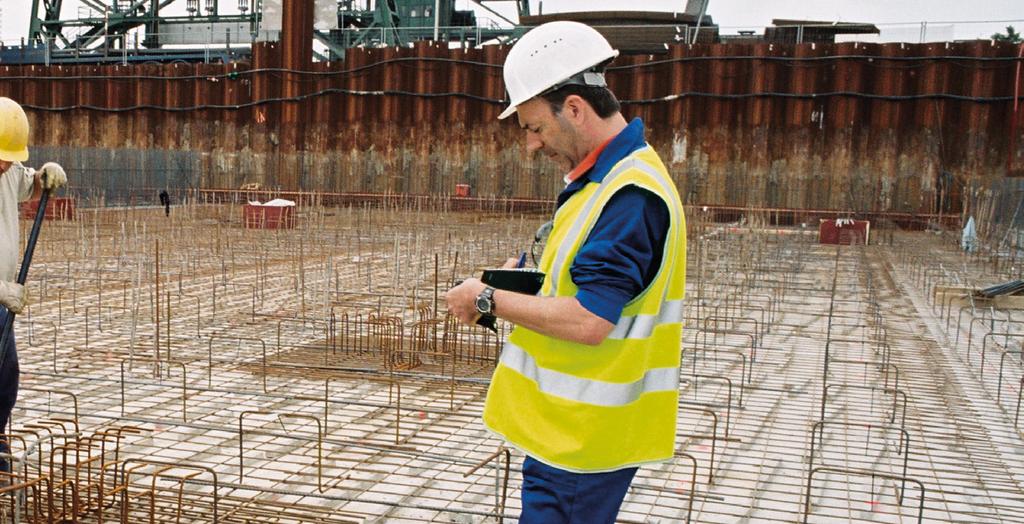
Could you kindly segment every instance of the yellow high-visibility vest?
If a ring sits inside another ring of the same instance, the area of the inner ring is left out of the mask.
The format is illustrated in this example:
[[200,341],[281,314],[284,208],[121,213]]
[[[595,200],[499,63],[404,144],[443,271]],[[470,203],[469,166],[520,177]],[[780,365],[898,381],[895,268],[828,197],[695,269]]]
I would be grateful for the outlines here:
[[547,275],[540,294],[544,296],[576,296],[577,289],[570,276],[570,266],[608,201],[618,190],[631,185],[641,187],[661,197],[669,209],[670,223],[659,270],[652,284],[626,305],[611,334],[597,347],[552,338],[516,325],[504,346],[488,392],[482,419],[487,427],[530,456],[555,467],[578,472],[601,472],[670,459],[673,455],[678,397],[682,309],[685,288],[686,238],[682,204],[674,184],[656,153],[647,145],[619,161],[599,183],[591,182],[569,198],[556,212],[553,227],[539,265]]

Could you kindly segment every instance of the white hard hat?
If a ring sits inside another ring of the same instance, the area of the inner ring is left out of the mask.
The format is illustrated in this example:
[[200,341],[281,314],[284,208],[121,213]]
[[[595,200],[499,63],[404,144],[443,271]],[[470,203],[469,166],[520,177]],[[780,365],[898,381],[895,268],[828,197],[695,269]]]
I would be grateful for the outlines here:
[[505,84],[511,103],[497,118],[503,119],[515,113],[517,106],[547,91],[569,84],[596,86],[606,86],[601,67],[618,54],[601,34],[585,24],[569,21],[557,21],[540,25],[526,33],[509,52],[505,60],[503,73]]
[[28,159],[29,153],[27,147],[29,131],[29,125],[27,117],[21,106],[12,99],[5,97],[0,97],[0,160],[7,161],[24,161]]

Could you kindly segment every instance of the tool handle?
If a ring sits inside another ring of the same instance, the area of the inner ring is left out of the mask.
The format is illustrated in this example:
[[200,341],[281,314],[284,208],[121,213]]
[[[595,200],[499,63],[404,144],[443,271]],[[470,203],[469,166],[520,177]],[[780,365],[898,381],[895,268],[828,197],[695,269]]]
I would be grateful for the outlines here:
[[[23,258],[16,282],[21,285],[25,284],[36,244],[45,214],[50,193],[50,189],[43,189]],[[0,369],[2,369],[6,358],[8,339],[12,336],[15,313],[8,311],[0,336]],[[44,188],[46,183],[46,173],[44,172],[41,179]]]
[[[32,261],[35,245],[37,241],[45,215],[47,205],[51,190],[49,189],[44,189],[39,200],[39,204],[30,234],[27,242],[26,249],[17,278],[17,283],[24,285],[27,279],[28,270]],[[46,174],[44,173],[41,180],[45,187],[46,181]]]

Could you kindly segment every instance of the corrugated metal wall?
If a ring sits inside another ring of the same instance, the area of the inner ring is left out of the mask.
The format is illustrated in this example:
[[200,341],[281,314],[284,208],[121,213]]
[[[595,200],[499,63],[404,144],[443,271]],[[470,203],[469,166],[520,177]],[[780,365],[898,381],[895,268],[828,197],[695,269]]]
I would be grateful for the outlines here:
[[[98,187],[115,192],[125,180],[144,181],[132,186],[195,184],[205,188],[235,188],[248,181],[283,189],[426,193],[450,192],[457,183],[470,183],[481,196],[550,197],[560,188],[560,172],[544,158],[524,158],[521,133],[514,121],[496,122],[504,94],[500,66],[508,49],[495,46],[459,51],[423,44],[414,48],[350,50],[345,63],[316,63],[308,73],[283,70],[280,44],[257,45],[251,65],[153,64],[130,66],[0,66],[0,94],[18,99],[29,108],[38,159],[60,158]],[[650,142],[660,151],[687,202],[738,206],[916,212],[934,212],[941,197],[955,211],[966,183],[988,185],[1006,174],[1008,156],[1024,154],[1020,126],[1016,152],[1009,151],[1018,46],[979,41],[953,44],[747,44],[676,46],[665,55],[619,57],[609,74],[609,84],[624,103],[624,113],[646,120]],[[158,174],[188,164],[188,176]]]

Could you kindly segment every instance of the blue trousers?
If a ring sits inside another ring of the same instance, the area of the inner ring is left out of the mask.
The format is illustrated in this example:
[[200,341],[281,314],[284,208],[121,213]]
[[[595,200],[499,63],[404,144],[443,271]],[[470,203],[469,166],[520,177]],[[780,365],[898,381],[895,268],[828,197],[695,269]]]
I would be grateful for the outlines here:
[[[7,433],[10,416],[16,401],[18,392],[20,368],[15,343],[14,333],[12,332],[9,337],[3,364],[0,368],[0,433]],[[0,306],[0,326],[5,325],[8,314],[6,307]]]
[[591,524],[614,523],[622,502],[637,469],[633,467],[611,472],[586,474],[569,472],[547,465],[528,456],[523,465],[522,512],[519,523],[524,524]]

